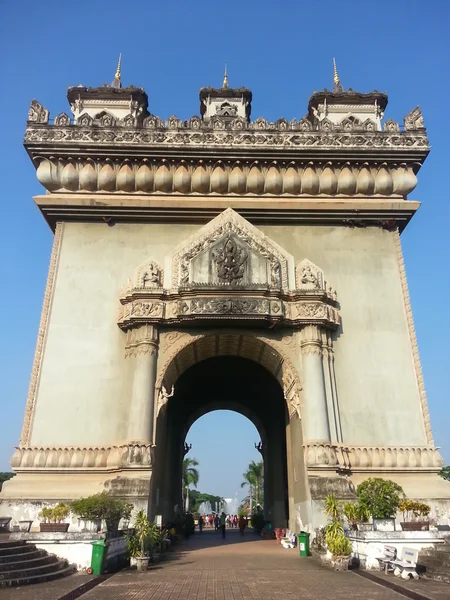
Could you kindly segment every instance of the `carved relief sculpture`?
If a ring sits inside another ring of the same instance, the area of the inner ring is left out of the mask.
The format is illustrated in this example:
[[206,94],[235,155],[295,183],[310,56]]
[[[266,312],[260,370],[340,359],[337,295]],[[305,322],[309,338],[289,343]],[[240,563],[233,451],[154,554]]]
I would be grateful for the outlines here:
[[248,253],[243,249],[238,247],[234,239],[228,234],[222,246],[213,252],[213,259],[216,265],[217,275],[220,281],[231,284],[236,283],[243,278],[245,266],[248,257]]

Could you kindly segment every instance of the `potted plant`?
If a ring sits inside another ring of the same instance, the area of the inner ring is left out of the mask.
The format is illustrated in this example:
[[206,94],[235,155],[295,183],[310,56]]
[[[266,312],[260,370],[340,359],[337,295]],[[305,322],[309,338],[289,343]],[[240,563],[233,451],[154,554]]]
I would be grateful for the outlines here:
[[356,493],[360,504],[365,507],[372,517],[373,521],[374,530],[385,531],[395,531],[395,517],[400,501],[405,496],[402,487],[393,481],[380,478],[369,478],[358,485]]
[[429,530],[429,520],[424,520],[423,517],[427,517],[430,512],[430,506],[424,503],[407,499],[402,499],[399,504],[399,509],[403,515],[404,521],[400,523],[403,531],[414,531]]
[[26,533],[30,532],[31,527],[33,522],[33,520],[19,520],[19,531],[22,533]]
[[351,559],[352,548],[349,539],[342,533],[337,534],[337,535],[327,538],[327,546],[332,555],[331,563],[334,568],[339,571],[344,571],[348,569]]
[[102,521],[106,521],[106,528],[109,535],[117,535],[119,523],[121,518],[128,519],[130,518],[133,505],[120,499],[112,497],[107,491],[97,494],[72,501],[70,505],[74,513],[84,520],[99,523],[100,527]]
[[372,526],[369,522],[370,515],[369,511],[366,506],[359,502],[346,502],[343,507],[343,512],[350,526],[350,529],[355,530],[364,531],[371,530]]
[[70,514],[70,507],[63,503],[59,503],[56,507],[43,507],[40,516],[45,522],[40,523],[40,532],[67,532],[70,524],[62,522]]
[[315,530],[315,535],[311,543],[311,549],[312,553],[318,555],[322,563],[330,562],[327,555],[326,536],[326,527],[320,527]]
[[129,554],[136,561],[137,570],[142,572],[147,570],[154,544],[157,542],[159,531],[156,525],[150,522],[144,512],[142,510],[137,513],[134,529],[134,533],[128,536],[127,541],[127,546]]

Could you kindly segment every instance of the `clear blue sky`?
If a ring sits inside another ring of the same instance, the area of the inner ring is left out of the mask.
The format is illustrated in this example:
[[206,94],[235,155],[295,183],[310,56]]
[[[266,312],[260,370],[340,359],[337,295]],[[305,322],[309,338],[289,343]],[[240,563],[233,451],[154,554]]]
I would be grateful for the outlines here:
[[[96,86],[112,80],[119,52],[123,52],[123,83],[146,87],[152,112],[163,118],[175,114],[184,120],[199,112],[198,88],[222,83],[223,64],[227,61],[230,85],[251,87],[253,93],[253,117],[264,116],[267,120],[301,118],[306,112],[310,92],[332,86],[332,56],[336,57],[343,85],[361,91],[376,89],[390,94],[386,115],[400,122],[417,104],[421,105],[433,150],[419,174],[419,185],[410,197],[424,203],[402,237],[420,351],[436,443],[441,446],[446,462],[450,463],[449,309],[449,205],[450,76],[448,30],[450,19],[450,2],[443,0],[348,1],[324,0],[319,2],[234,0],[216,4],[208,0],[128,3],[96,0],[72,2],[3,0],[0,7],[1,105],[1,200],[3,223],[0,239],[3,312],[0,340],[0,470],[7,469],[13,446],[18,442],[33,357],[52,240],[51,233],[32,201],[32,196],[42,192],[33,167],[21,144],[31,98],[36,98],[55,115],[69,109],[65,96],[68,85]],[[243,466],[258,455],[252,450],[257,431],[241,416],[211,414],[194,425],[190,438],[196,448],[192,452],[204,466],[210,460],[217,466],[208,476],[203,472],[201,490],[231,496],[240,485]],[[214,439],[205,444],[206,436],[213,431]],[[222,466],[236,464],[235,470]]]

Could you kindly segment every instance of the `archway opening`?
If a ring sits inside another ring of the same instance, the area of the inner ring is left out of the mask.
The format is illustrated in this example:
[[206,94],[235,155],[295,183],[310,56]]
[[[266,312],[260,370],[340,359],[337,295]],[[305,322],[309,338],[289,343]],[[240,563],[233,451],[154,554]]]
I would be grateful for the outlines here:
[[[287,470],[286,429],[289,423],[288,410],[281,386],[277,379],[262,365],[241,356],[217,356],[197,362],[184,371],[175,382],[174,395],[158,414],[156,433],[156,483],[155,509],[166,518],[172,517],[175,507],[182,507],[182,466],[186,436],[193,423],[205,414],[218,410],[231,410],[246,416],[255,426],[262,442],[262,455],[265,467],[264,502],[264,511],[275,527],[285,527],[289,519]],[[229,444],[233,443],[233,432],[229,432]],[[250,439],[248,444],[253,444],[254,439]]]
[[184,507],[188,506],[191,512],[211,513],[220,511],[222,506],[227,514],[237,515],[241,506],[251,512],[258,504],[264,509],[264,469],[262,453],[255,446],[262,443],[260,433],[252,421],[238,412],[231,410],[213,410],[203,415],[194,422],[187,433],[186,440],[188,451],[183,462],[183,472],[188,468],[193,468],[199,473],[199,482],[193,481],[192,472],[184,473],[185,484],[191,483],[190,490],[184,489]]

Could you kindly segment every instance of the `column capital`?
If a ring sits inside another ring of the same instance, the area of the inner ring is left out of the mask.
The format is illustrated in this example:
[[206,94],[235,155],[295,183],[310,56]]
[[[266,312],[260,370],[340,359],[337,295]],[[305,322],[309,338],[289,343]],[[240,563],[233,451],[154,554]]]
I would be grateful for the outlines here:
[[125,348],[125,358],[145,354],[156,355],[159,344],[159,334],[158,329],[153,325],[149,324],[145,324],[140,327],[131,329],[127,331],[127,334]]
[[300,333],[301,341],[301,348],[302,354],[311,354],[322,355],[322,333],[320,327],[316,325],[307,325],[302,328]]

